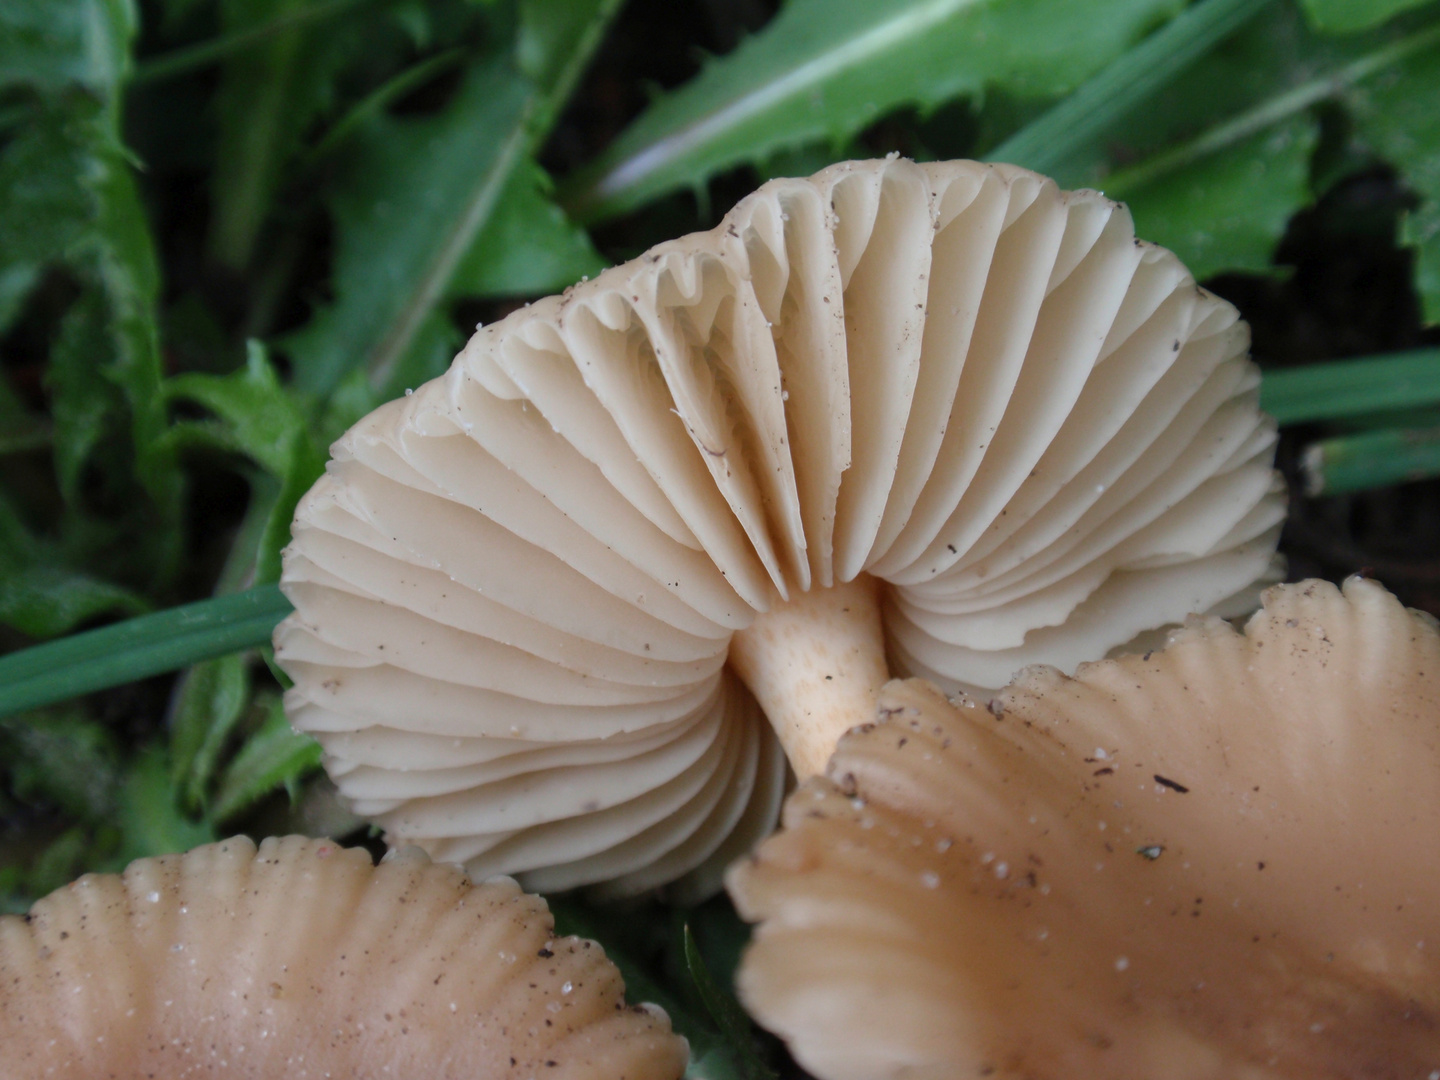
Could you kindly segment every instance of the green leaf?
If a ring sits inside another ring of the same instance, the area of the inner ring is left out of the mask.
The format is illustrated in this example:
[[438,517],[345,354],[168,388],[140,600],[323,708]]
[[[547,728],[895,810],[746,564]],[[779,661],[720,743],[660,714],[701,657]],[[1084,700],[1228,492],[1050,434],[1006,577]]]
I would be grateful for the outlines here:
[[287,673],[279,666],[274,654],[273,645],[266,644],[259,647],[257,651],[272,676],[282,689],[287,690],[293,688],[294,682]]
[[[249,264],[288,159],[299,149],[302,134],[330,100],[334,76],[345,53],[331,47],[336,32],[334,27],[290,26],[225,61],[215,104],[219,127],[215,166],[211,174],[212,209],[208,242],[209,255],[219,264],[242,272]],[[221,6],[225,31],[235,33],[298,15],[315,6],[314,0],[226,0]]]
[[1428,201],[1419,208],[1407,214],[1402,224],[1400,238],[1402,243],[1415,249],[1414,283],[1421,297],[1424,320],[1430,325],[1440,324],[1440,202]]
[[[724,992],[733,997],[735,992],[735,974],[740,964],[742,956],[752,937],[752,927],[739,916],[727,895],[723,892],[695,906],[674,910],[674,917],[682,928],[688,926],[699,950],[716,982]],[[680,951],[683,951],[683,932]]]
[[57,637],[98,616],[112,614],[138,615],[149,609],[149,603],[135,593],[87,574],[55,565],[33,564],[18,572],[0,570],[0,621],[29,636],[42,639]]
[[84,246],[87,258],[81,267],[104,288],[110,308],[112,355],[96,373],[120,386],[128,405],[137,479],[148,491],[172,539],[169,560],[178,557],[181,480],[174,456],[162,438],[168,424],[161,388],[161,363],[157,314],[159,271],[147,217],[138,195],[127,156],[114,131],[108,128],[96,133],[87,186],[94,203],[94,229]]
[[121,849],[114,861],[114,868],[119,869],[135,859],[157,855],[179,853],[216,839],[216,835],[209,824],[192,820],[182,813],[172,778],[173,771],[164,747],[159,744],[151,744],[141,750],[131,762],[120,791],[117,819],[122,835]]
[[[352,369],[365,369],[379,399],[440,373],[454,352],[458,335],[445,314],[445,303],[470,291],[466,285],[500,285],[499,291],[515,291],[484,266],[485,248],[494,251],[497,240],[485,240],[487,222],[537,216],[525,208],[536,201],[533,177],[520,168],[535,97],[505,59],[497,58],[473,67],[453,102],[439,116],[411,122],[377,116],[352,138],[344,179],[330,203],[337,221],[336,301],[288,341],[298,387],[321,396],[331,391]],[[534,255],[553,264],[556,253],[576,251],[562,224],[559,235],[522,235],[523,247],[506,252],[511,265],[525,266]],[[575,277],[598,265],[598,255],[581,249]],[[563,275],[569,268],[561,261],[549,269]],[[506,193],[519,207],[504,210]]]
[[386,81],[349,109],[316,143],[305,155],[304,166],[309,167],[327,155],[341,144],[363,124],[409,93],[424,85],[440,74],[456,67],[465,59],[466,50],[457,47],[413,64]]
[[62,635],[81,623],[109,613],[138,614],[148,609],[148,603],[135,593],[62,564],[55,549],[32,536],[9,503],[0,498],[0,622],[31,637],[46,638]]
[[270,706],[261,727],[251,736],[231,761],[220,782],[211,810],[210,820],[224,822],[282,787],[293,797],[302,778],[320,766],[322,753],[320,744],[308,736],[294,732],[286,718],[282,701],[276,697]]
[[191,667],[178,683],[170,718],[170,749],[175,785],[182,805],[192,813],[201,810],[226,743],[244,712],[250,692],[247,658],[244,653],[234,653],[214,660],[203,661]]
[[[234,533],[228,556],[215,584],[213,595],[222,596],[249,588],[262,579],[262,566],[268,571],[273,560],[275,573],[263,575],[263,581],[267,583],[278,580],[279,566],[279,551],[288,542],[289,518],[284,521],[284,536],[275,543],[274,532],[280,502],[284,489],[282,482],[260,469],[252,467],[241,469],[249,485],[250,492],[244,518]],[[270,555],[274,544],[274,560]]]
[[1015,163],[1050,176],[1074,151],[1095,142],[1098,136],[1114,128],[1120,118],[1142,111],[1156,93],[1212,47],[1258,14],[1272,0],[1201,0],[1181,12],[1176,18],[1114,61],[1047,112],[1020,129],[986,155],[988,160]]
[[[102,405],[105,394],[96,386],[58,408],[61,483],[73,498],[79,468],[99,449],[101,429],[129,430],[130,455],[124,466],[147,495],[149,519],[134,538],[148,548],[151,575],[160,582],[174,572],[179,558],[181,477],[162,436],[168,423],[159,391],[161,369],[155,308],[159,279],[153,243],[118,130],[119,99],[135,12],[125,0],[72,0],[36,5],[28,1],[8,6],[0,21],[8,34],[0,45],[18,59],[10,80],[26,82],[44,96],[0,154],[0,278],[20,281],[47,266],[64,265],[82,285],[84,307],[69,321],[61,341],[62,361],[69,365],[57,384],[76,390],[87,383],[114,385],[118,393]],[[66,81],[84,86],[85,93],[66,88]]]
[[330,198],[338,230],[334,276],[336,303],[319,311],[309,325],[287,342],[298,388],[323,397],[353,368],[367,369],[375,389],[388,388],[398,371],[414,372],[412,380],[430,376],[451,352],[455,333],[440,310],[457,266],[490,215],[519,158],[530,94],[503,57],[473,66],[449,107],[439,116],[406,122],[378,115],[352,138],[341,185]]
[[730,1047],[708,1018],[693,1009],[662,983],[650,975],[633,952],[626,948],[626,941],[634,937],[633,915],[608,908],[591,906],[572,894],[548,899],[557,935],[574,935],[597,941],[622,974],[627,1000],[649,1002],[659,1005],[669,1015],[673,1030],[690,1042],[690,1061],[685,1075],[688,1080],[741,1080]]
[[538,85],[549,85],[563,78],[563,69],[570,57],[583,48],[583,37],[596,5],[590,0],[519,0],[519,27],[516,45],[516,62],[523,73]]
[[[332,443],[357,422],[385,400],[372,385],[365,369],[355,369],[345,376],[326,399],[319,423],[319,428],[325,442]],[[443,366],[447,354],[435,355],[434,362]],[[447,334],[439,333],[440,340],[448,340]],[[448,329],[441,326],[440,331]]]
[[[1309,200],[1310,155],[1318,138],[1318,127],[1306,113],[1312,106],[1369,80],[1383,81],[1384,73],[1440,41],[1440,24],[1378,43],[1375,37],[1338,46],[1312,37],[1292,12],[1279,8],[1222,47],[1204,68],[1177,81],[1131,128],[1127,153],[1160,144],[1163,148],[1138,164],[1107,176],[1095,173],[1081,181],[1102,188],[1113,197],[1132,200],[1141,234],[1173,246],[1201,277],[1225,268],[1262,270],[1290,215]],[[1217,102],[1228,104],[1238,93],[1252,97],[1238,113],[1233,112],[1189,140],[1164,147],[1164,141],[1210,114]]]
[[[1208,0],[1191,8],[1123,56],[1041,118],[1027,125],[986,156],[1058,173],[1062,182],[1097,183],[1093,178],[1081,178],[1066,157],[1094,155],[1103,148],[1093,136],[1109,130],[1129,154],[1147,143],[1162,143],[1231,102],[1244,100],[1299,71],[1295,56],[1305,48],[1307,35],[1290,13],[1269,13],[1255,26],[1238,33],[1265,5],[1235,0]],[[1107,193],[1130,202],[1139,234],[1173,249],[1200,279],[1223,270],[1267,271],[1273,251],[1294,212],[1310,201],[1310,157],[1319,135],[1318,125],[1306,116],[1291,116],[1286,122],[1205,155],[1186,168],[1128,177],[1123,173],[1101,181]],[[1229,37],[1200,64],[1177,71],[1222,37]],[[1128,122],[1118,128],[1114,121],[1123,114]]]
[[11,865],[0,866],[0,914],[19,914],[28,910],[35,900],[56,890],[85,872],[101,864],[118,842],[118,832],[113,826],[89,827],[75,824],[56,835],[26,835],[26,830],[17,830],[22,847],[34,849],[37,842],[41,845],[28,860],[11,856]]
[[516,62],[538,90],[530,150],[535,150],[553,125],[623,0],[519,0],[520,25],[516,45]]
[[1200,161],[1189,168],[1122,194],[1134,214],[1137,234],[1174,251],[1199,280],[1223,271],[1266,271],[1271,269],[1271,256],[1294,211],[1310,202],[1309,161],[1319,136],[1318,124],[1308,116],[1298,116]]
[[54,93],[74,84],[103,92],[118,82],[129,64],[128,44],[134,29],[135,8],[125,0],[7,0],[0,8],[0,87],[23,84],[43,93]]
[[1346,97],[1358,133],[1383,157],[1398,168],[1406,185],[1421,198],[1421,206],[1406,217],[1400,239],[1417,250],[1417,283],[1427,324],[1440,323],[1440,41],[1425,51],[1412,56],[1377,77],[1351,90]]
[[1429,2],[1429,0],[1299,0],[1310,22],[1317,30],[1327,33],[1348,33],[1379,25],[1398,14]]
[[196,373],[174,376],[165,383],[164,394],[169,400],[184,399],[206,407],[220,419],[225,442],[243,452],[274,477],[283,478],[293,469],[297,446],[306,452],[314,469],[311,481],[323,470],[324,457],[309,436],[306,415],[282,384],[261,344],[249,342],[245,367],[225,377]]
[[1052,97],[1067,92],[1180,6],[1167,0],[899,0],[883,4],[865,0],[791,0],[768,26],[679,89],[658,99],[599,159],[562,188],[562,204],[584,222],[628,211],[666,191],[702,183],[712,172],[821,138],[839,141],[899,106],[914,105],[925,110],[955,97],[998,86],[1025,98]]
[[518,167],[489,221],[456,269],[451,292],[456,296],[529,296],[559,291],[585,276],[597,274],[607,265],[595,249],[587,233],[573,224],[550,198],[550,180],[538,166],[527,160]]
[[[159,281],[149,236],[123,150],[114,141],[106,109],[86,97],[59,109],[45,109],[0,155],[0,274],[21,276],[47,265],[66,265],[82,286],[81,296],[64,316],[45,377],[52,394],[56,472],[61,493],[73,509],[78,505],[81,470],[97,460],[113,505],[139,505],[141,512],[129,511],[134,541],[146,550],[158,577],[173,568],[179,553],[180,476],[162,437],[168,421],[158,392],[160,364],[154,306]],[[129,448],[112,454],[112,440],[129,441]]]
[[79,504],[81,472],[103,439],[124,417],[123,401],[115,386],[97,375],[97,360],[111,353],[109,306],[101,289],[92,286],[66,311],[45,377],[51,396],[51,411],[54,427],[54,465],[61,496],[71,505]]
[[252,483],[252,505],[246,535],[256,531],[254,547],[243,554],[253,570],[242,576],[248,584],[279,580],[279,550],[288,542],[289,526],[297,502],[324,470],[326,456],[310,430],[307,418],[290,392],[280,382],[261,344],[249,342],[245,367],[227,376],[188,374],[172,377],[165,385],[166,397],[199,403],[216,415],[218,423],[176,425],[170,436],[181,443],[196,442],[246,455],[279,484]]
[[[275,18],[248,25],[240,29],[150,58],[137,65],[132,81],[138,83],[160,81],[192,72],[249,50],[275,36],[306,24],[329,19],[350,9],[366,4],[371,0],[315,0],[310,4],[283,12]],[[193,0],[200,4],[206,0]],[[192,0],[180,0],[188,4]]]
[[33,712],[0,720],[0,746],[4,747],[11,788],[17,797],[27,802],[53,804],[75,819],[92,825],[103,821],[112,813],[120,776],[118,743],[112,732],[74,707],[56,710]]
[[746,1080],[778,1080],[778,1074],[760,1059],[751,1045],[751,1027],[749,1019],[732,995],[717,985],[707,968],[688,923],[683,927],[683,949],[688,971],[707,1010],[720,1029],[740,1063],[740,1075]]
[[[33,282],[37,267],[76,256],[94,217],[93,201],[82,180],[91,168],[92,149],[87,138],[89,125],[74,123],[68,111],[49,107],[39,111],[0,151],[0,266],[7,276],[28,274]],[[23,288],[26,282],[20,277],[15,284]]]
[[96,851],[88,830],[76,825],[62,833],[41,852],[26,876],[26,889],[31,897],[44,896],[74,879],[92,866]]
[[[541,80],[526,77],[506,53],[473,62],[452,100],[439,115],[407,121],[381,114],[367,118],[336,156],[343,170],[329,201],[337,226],[334,284],[335,300],[287,342],[298,388],[326,397],[356,369],[363,369],[374,394],[383,398],[439,373],[452,355],[458,335],[446,316],[447,303],[480,287],[505,292],[556,287],[598,267],[598,257],[564,222],[537,210],[537,169],[528,163],[617,6],[617,0],[552,0],[532,8],[551,20],[545,40],[530,44],[527,65]],[[486,252],[504,251],[507,269],[485,266]],[[492,219],[498,232],[485,236]]]
[[38,269],[33,263],[17,262],[8,262],[0,272],[0,334],[6,333],[13,324],[24,302],[39,279]]
[[1126,117],[1124,123],[1108,133],[1105,142],[1094,144],[1057,171],[1066,186],[1086,184],[1109,187],[1111,173],[1143,164],[1268,101],[1315,80],[1317,74],[1338,67],[1363,52],[1362,44],[1327,40],[1313,35],[1291,3],[1272,3],[1206,55],[1203,62],[1192,65],[1154,93],[1149,102]]

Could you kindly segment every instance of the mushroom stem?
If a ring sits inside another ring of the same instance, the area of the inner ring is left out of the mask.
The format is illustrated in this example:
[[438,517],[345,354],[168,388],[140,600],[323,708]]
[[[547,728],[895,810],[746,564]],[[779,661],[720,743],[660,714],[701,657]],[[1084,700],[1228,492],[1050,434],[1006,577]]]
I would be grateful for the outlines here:
[[729,653],[729,665],[753,693],[774,728],[799,779],[821,774],[840,736],[854,726],[873,721],[879,690],[890,677],[885,657],[878,579],[863,573],[850,582],[801,593],[757,616],[749,627],[734,634]]

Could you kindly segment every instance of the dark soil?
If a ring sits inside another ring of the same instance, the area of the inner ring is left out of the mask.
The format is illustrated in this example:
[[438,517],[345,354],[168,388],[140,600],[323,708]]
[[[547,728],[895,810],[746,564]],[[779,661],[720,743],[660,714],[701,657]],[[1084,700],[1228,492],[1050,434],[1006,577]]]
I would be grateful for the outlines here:
[[[1412,201],[1387,170],[1358,173],[1336,185],[1314,207],[1295,216],[1275,258],[1282,270],[1274,277],[1222,276],[1206,284],[1237,305],[1253,329],[1253,355],[1264,370],[1440,344],[1440,328],[1423,329],[1419,304],[1411,286],[1411,253],[1395,244],[1399,220]],[[1297,463],[1301,449],[1321,432],[1313,426],[1301,425],[1283,430],[1277,459],[1291,490],[1290,515],[1279,547],[1289,560],[1289,578],[1321,577],[1336,581],[1356,572],[1379,579],[1408,605],[1440,615],[1440,480],[1416,482],[1350,495],[1307,499],[1300,491]]]

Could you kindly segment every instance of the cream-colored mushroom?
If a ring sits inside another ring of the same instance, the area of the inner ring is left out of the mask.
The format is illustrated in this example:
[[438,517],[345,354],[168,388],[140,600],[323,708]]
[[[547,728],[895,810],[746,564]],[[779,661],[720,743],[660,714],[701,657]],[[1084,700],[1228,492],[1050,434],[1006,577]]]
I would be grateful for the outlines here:
[[1073,679],[1049,668],[1031,668],[986,707],[965,696],[953,704],[922,680],[891,683],[881,696],[881,721],[842,738],[825,778],[812,778],[786,801],[784,830],[732,869],[727,883],[743,915],[760,923],[737,980],[742,999],[761,1022],[784,1036],[802,1065],[823,1080],[882,1080],[887,1077],[1210,1078],[1427,1077],[1440,1067],[1440,635],[1432,618],[1405,609],[1377,583],[1352,578],[1341,591],[1322,581],[1274,588],[1241,635],[1216,618],[1191,622],[1164,651],[1083,665]]
[[774,180],[736,206],[714,230],[673,241],[477,332],[446,375],[366,417],[336,445],[329,471],[299,506],[282,584],[297,609],[276,634],[277,657],[296,682],[287,700],[293,724],[323,741],[329,771],[355,810],[479,876],[505,871],[542,891],[604,880],[612,892],[634,892],[677,879],[693,893],[714,885],[725,862],[770,830],[784,780],[781,745],[801,777],[819,771],[840,733],[867,718],[892,665],[949,687],[1000,687],[1020,666],[1041,661],[1069,668],[1195,610],[1247,611],[1270,568],[1283,505],[1270,468],[1274,428],[1259,412],[1246,326],[1166,251],[1136,240],[1126,208],[1010,166],[889,160],[838,164],[807,180]]
[[290,837],[260,844],[239,837],[174,856],[138,860],[121,875],[87,875],[36,903],[27,917],[0,917],[0,1076],[13,1080],[221,1076],[240,1078],[520,1077],[676,1080],[685,1070],[686,1048],[658,1007],[625,1007],[621,976],[596,944],[574,938],[556,939],[546,904],[505,878],[474,886],[455,868],[434,865],[415,848],[398,851],[376,868],[363,850],[344,849],[329,841]]

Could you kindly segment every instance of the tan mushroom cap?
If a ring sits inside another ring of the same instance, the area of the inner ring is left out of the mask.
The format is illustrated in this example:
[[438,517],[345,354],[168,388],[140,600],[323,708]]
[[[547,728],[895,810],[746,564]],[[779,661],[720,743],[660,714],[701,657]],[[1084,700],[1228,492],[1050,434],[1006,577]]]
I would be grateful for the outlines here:
[[1217,619],[1192,621],[1163,652],[1084,665],[1073,679],[1045,667],[1028,670],[986,708],[965,697],[953,705],[924,681],[892,682],[882,694],[880,722],[843,738],[825,777],[808,781],[785,803],[785,829],[731,871],[727,883],[744,917],[761,922],[737,980],[743,1001],[822,1080],[977,1076],[1126,1078],[1427,1077],[1440,1067],[1440,684],[1440,638],[1433,619],[1405,609],[1377,583],[1352,578],[1341,591],[1322,581],[1275,588],[1241,635]]
[[518,873],[529,888],[553,889],[603,880],[619,894],[674,881],[703,892],[729,856],[771,828],[784,773],[781,746],[802,777],[821,769],[841,731],[867,718],[892,664],[950,687],[1001,687],[1020,666],[1043,661],[1068,669],[1195,610],[1248,611],[1271,566],[1283,505],[1271,468],[1275,428],[1257,410],[1258,376],[1246,358],[1248,331],[1231,306],[1199,288],[1172,254],[1137,240],[1125,207],[1010,166],[894,159],[838,164],[808,179],[774,180],[738,204],[714,230],[681,238],[478,331],[445,375],[369,415],[336,444],[329,471],[299,506],[282,584],[297,609],[276,634],[277,657],[296,682],[287,700],[292,723],[323,741],[329,772],[356,811],[476,874]]
[[240,837],[174,856],[138,860],[121,875],[87,875],[36,903],[27,917],[0,917],[0,1074],[8,1080],[223,1076],[240,1078],[527,1077],[677,1080],[685,1068],[687,1049],[658,1007],[624,1005],[622,978],[597,945],[574,938],[555,939],[546,903],[503,878],[474,887],[456,868],[434,865],[417,849],[406,849],[373,868],[367,853],[322,840],[290,837],[255,844]]

